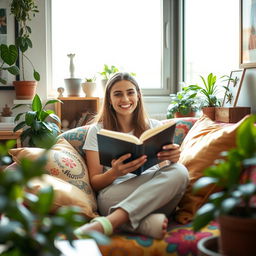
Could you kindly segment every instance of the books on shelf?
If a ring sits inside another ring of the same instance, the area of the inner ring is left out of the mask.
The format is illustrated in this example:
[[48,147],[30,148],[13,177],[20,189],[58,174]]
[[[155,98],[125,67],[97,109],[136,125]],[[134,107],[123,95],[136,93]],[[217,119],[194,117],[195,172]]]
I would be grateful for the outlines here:
[[95,115],[95,113],[90,111],[85,111],[87,112],[83,112],[81,115],[81,116],[77,122],[75,126],[78,127],[86,125],[86,124],[92,120]]
[[7,131],[13,131],[13,130],[16,125],[14,122],[9,123],[5,122],[0,122],[0,130]]
[[159,163],[157,156],[157,153],[163,150],[162,147],[165,145],[173,143],[174,132],[175,130],[176,124],[174,121],[170,121],[170,122],[154,128],[147,130],[138,138],[136,136],[129,134],[113,131],[102,129],[97,133],[100,162],[102,165],[111,167],[111,161],[118,158],[124,154],[131,153],[132,155],[126,162],[134,160],[143,155],[147,155],[147,160],[143,166],[132,173],[139,175],[144,171],[153,166]]

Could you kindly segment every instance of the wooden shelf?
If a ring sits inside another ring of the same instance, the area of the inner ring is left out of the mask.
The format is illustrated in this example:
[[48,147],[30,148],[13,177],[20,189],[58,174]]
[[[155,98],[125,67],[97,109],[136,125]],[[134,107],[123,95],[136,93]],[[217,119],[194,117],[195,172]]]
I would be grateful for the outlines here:
[[21,147],[21,143],[20,136],[22,132],[22,130],[20,130],[16,132],[5,130],[7,131],[1,130],[0,131],[0,143],[4,142],[8,140],[16,140],[16,145],[17,147]]
[[70,129],[74,128],[74,124],[77,123],[80,118],[81,118],[82,114],[88,111],[89,112],[97,113],[99,108],[99,98],[97,97],[59,97],[61,98],[57,98],[63,102],[64,103],[55,103],[55,111],[56,113],[59,117],[61,121],[66,120],[67,120],[69,124],[68,129]]

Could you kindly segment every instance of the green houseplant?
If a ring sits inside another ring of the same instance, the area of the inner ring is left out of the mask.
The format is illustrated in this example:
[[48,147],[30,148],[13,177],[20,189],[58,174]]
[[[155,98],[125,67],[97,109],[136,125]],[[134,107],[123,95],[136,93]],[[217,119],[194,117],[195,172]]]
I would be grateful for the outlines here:
[[190,116],[195,116],[195,112],[199,109],[200,104],[199,100],[197,96],[197,92],[195,92],[189,89],[189,87],[183,87],[181,91],[176,94],[171,94],[171,102],[167,110],[167,118],[179,117]]
[[215,185],[221,189],[220,191],[212,194],[209,198],[208,202],[201,207],[197,212],[193,221],[194,230],[198,230],[212,220],[217,218],[219,220],[221,233],[220,242],[224,255],[256,255],[255,241],[256,233],[256,128],[254,124],[256,120],[256,115],[252,115],[242,123],[237,132],[237,147],[225,153],[226,159],[219,160],[217,164],[206,169],[205,175],[194,184],[194,190],[196,191],[211,185]]
[[[31,38],[32,29],[29,25],[29,21],[31,21],[32,17],[35,17],[35,14],[39,12],[38,8],[34,0],[12,0],[10,4],[11,9],[11,13],[15,18],[18,23],[19,30],[18,31],[18,36],[16,40],[16,44],[19,50],[21,59],[20,63],[21,69],[21,81],[14,81],[14,84],[16,92],[16,99],[32,99],[35,94],[36,87],[37,83],[40,79],[40,74],[36,70],[32,62],[26,54],[27,51],[33,47],[33,44]],[[36,81],[30,81],[26,80],[25,73],[25,67],[24,63],[25,59],[31,65],[33,72],[33,76]]]
[[2,62],[0,66],[0,83],[5,84],[7,84],[7,80],[2,77],[2,71],[6,71],[13,75],[18,75],[19,73],[19,69],[15,64],[18,57],[18,50],[16,46],[14,45],[9,45],[1,44],[0,47],[0,54]]
[[[71,243],[75,239],[74,230],[86,222],[86,218],[82,216],[80,208],[72,206],[62,206],[52,215],[51,208],[54,198],[54,191],[51,186],[42,188],[35,195],[23,189],[29,187],[31,179],[38,177],[44,174],[44,167],[47,161],[46,153],[33,162],[28,159],[22,159],[20,165],[14,169],[2,171],[2,166],[10,164],[11,160],[7,154],[9,149],[13,148],[15,141],[8,141],[6,145],[0,144],[0,195],[1,199],[0,210],[1,217],[0,226],[0,235],[1,255],[10,256],[25,256],[29,255],[46,256],[56,256],[63,255],[56,246],[55,241],[64,235],[67,241]],[[90,233],[84,238],[92,237],[100,243],[107,243],[108,241],[106,237],[98,233]]]
[[203,108],[202,109],[204,114],[208,115],[213,121],[215,118],[215,107],[217,107],[221,105],[221,103],[220,99],[218,99],[217,95],[219,87],[217,83],[217,79],[216,75],[213,75],[213,73],[209,73],[207,77],[200,76],[201,79],[203,84],[202,86],[196,85],[190,85],[189,88],[198,92],[201,93],[204,98]]
[[113,65],[109,66],[111,65],[104,64],[103,70],[100,72],[99,73],[101,77],[101,82],[102,90],[105,91],[105,87],[107,82],[111,76],[112,75],[115,73],[119,71],[119,69]]
[[[27,105],[25,104],[19,104],[13,107],[13,110],[22,106],[28,106],[29,110],[18,114],[15,118],[15,121],[19,121],[22,116],[24,116],[25,121],[21,121],[15,126],[14,131],[21,130],[19,129],[24,129],[21,134],[21,141],[24,142],[27,137],[29,146],[45,147],[49,141],[56,139],[57,136],[60,131],[58,125],[55,123],[60,123],[60,120],[53,110],[49,109],[46,110],[45,108],[47,105],[56,103],[61,101],[57,99],[49,100],[43,105],[40,97],[36,94],[33,99],[32,104]],[[49,118],[53,119],[55,122],[52,122],[45,120]]]

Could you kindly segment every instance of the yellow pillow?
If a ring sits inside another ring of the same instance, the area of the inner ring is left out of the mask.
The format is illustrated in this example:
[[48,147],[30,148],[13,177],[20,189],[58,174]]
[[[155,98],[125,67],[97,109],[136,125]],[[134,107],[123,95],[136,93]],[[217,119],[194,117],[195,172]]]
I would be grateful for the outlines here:
[[201,205],[206,202],[210,194],[211,194],[218,189],[214,186],[210,186],[203,190],[193,195],[192,188],[193,184],[202,176],[205,169],[213,164],[215,160],[220,158],[220,153],[228,150],[236,146],[236,130],[244,119],[237,123],[233,124],[222,124],[214,122],[206,116],[202,116],[194,125],[190,130],[184,140],[181,146],[181,154],[178,162],[186,166],[189,172],[190,182],[184,195],[178,206],[180,206],[175,216],[177,221],[184,224],[192,220],[193,216]]
[[45,174],[40,177],[30,180],[29,184],[29,188],[25,190],[31,193],[37,194],[39,190],[43,188],[48,186],[52,186],[54,191],[54,199],[52,207],[52,211],[56,210],[62,206],[78,206],[81,208],[82,214],[89,218],[93,218],[97,216],[96,207],[95,201],[91,201],[91,198],[84,194],[81,190],[69,183],[58,178],[52,176]]
[[[60,138],[54,146],[49,150],[47,154],[48,160],[45,169],[49,174],[67,182],[75,186],[85,193],[82,194],[87,197],[93,212],[97,210],[95,196],[90,184],[89,180],[88,171],[84,159],[80,155],[73,147],[72,145],[63,138]],[[44,149],[40,148],[25,147],[23,148],[17,148],[9,150],[10,155],[12,156],[13,160],[19,164],[20,159],[25,158],[32,160],[34,160],[44,153]]]

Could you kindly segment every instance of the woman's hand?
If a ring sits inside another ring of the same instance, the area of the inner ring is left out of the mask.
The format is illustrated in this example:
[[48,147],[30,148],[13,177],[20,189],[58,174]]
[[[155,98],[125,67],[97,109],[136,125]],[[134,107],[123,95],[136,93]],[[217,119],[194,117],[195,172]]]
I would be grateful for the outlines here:
[[124,164],[123,162],[132,156],[130,155],[132,154],[125,154],[117,159],[113,159],[111,163],[112,165],[112,173],[113,171],[116,177],[122,176],[126,174],[134,171],[143,165],[147,160],[147,156],[145,155],[144,155],[134,160]]
[[180,154],[180,146],[177,144],[170,144],[163,146],[163,151],[160,151],[157,155],[159,160],[161,161],[168,160],[172,162],[177,162],[179,160]]

